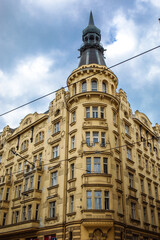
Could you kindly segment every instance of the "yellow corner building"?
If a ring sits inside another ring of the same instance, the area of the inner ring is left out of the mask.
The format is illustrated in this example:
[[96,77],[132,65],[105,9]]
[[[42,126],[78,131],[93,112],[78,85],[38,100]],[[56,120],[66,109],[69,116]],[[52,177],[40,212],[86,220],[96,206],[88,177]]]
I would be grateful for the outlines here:
[[118,79],[112,71],[108,69],[104,60],[104,49],[100,42],[101,38],[100,30],[95,26],[92,14],[90,12],[89,24],[83,31],[83,44],[80,49],[80,62],[78,68],[74,70],[67,80],[68,92],[63,89],[57,91],[55,99],[50,103],[48,112],[41,114],[28,114],[21,122],[18,128],[13,130],[9,126],[5,127],[0,135],[0,240],[133,240],[160,240],[160,146],[159,141],[160,127],[157,123],[154,128],[146,115],[138,111],[133,114],[125,92],[121,89],[117,92]]

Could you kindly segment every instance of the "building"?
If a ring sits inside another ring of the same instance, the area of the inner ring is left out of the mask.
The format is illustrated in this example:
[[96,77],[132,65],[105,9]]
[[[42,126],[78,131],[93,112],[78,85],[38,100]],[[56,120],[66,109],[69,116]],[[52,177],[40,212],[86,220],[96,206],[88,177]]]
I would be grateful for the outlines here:
[[103,54],[105,50],[100,43],[101,37],[100,31],[94,24],[93,17],[91,12],[88,26],[83,31],[83,45],[80,49],[80,60],[79,67],[67,78],[68,92],[61,88],[57,93],[55,99],[50,103],[49,111],[43,114],[36,113],[27,115],[21,122],[18,128],[13,130],[7,125],[0,136],[0,239],[25,240],[37,239],[42,240],[64,239],[69,240],[120,240],[124,239],[143,240],[160,240],[160,146],[159,141],[160,127],[157,123],[154,128],[146,115],[138,111],[133,114],[125,92],[121,89],[117,92],[118,79],[112,71],[106,67]]

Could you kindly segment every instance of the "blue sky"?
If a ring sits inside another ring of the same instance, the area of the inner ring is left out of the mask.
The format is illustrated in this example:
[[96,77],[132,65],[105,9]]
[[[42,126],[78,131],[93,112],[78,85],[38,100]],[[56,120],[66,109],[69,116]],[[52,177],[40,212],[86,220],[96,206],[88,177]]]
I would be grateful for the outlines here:
[[[160,24],[157,19],[160,18],[160,0],[0,0],[0,67],[0,114],[36,98],[53,91],[61,87],[66,85],[67,78],[72,71],[78,67],[79,60],[78,58],[79,54],[78,50],[82,43],[82,31],[88,24],[90,10],[92,10],[95,23],[96,26],[101,29],[102,39],[102,44],[107,51],[105,52],[106,62],[108,67],[160,44]],[[133,112],[137,110],[146,114],[149,118],[153,125],[160,122],[159,98],[160,86],[160,48],[147,54],[112,69],[118,78],[119,82],[117,92],[121,87],[126,93]],[[6,115],[0,118],[0,132],[7,124],[12,128],[18,127],[19,123],[27,114],[36,112],[41,113],[47,110],[50,102],[55,96],[51,96]]]

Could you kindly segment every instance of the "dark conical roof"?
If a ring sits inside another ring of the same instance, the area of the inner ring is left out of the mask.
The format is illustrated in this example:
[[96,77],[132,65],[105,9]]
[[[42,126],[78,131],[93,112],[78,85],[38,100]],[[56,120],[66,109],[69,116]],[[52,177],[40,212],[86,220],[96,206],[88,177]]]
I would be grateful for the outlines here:
[[87,27],[83,30],[83,34],[82,39],[84,43],[80,49],[79,48],[80,54],[80,61],[79,66],[84,65],[86,65],[94,63],[101,65],[105,65],[106,66],[103,53],[104,53],[104,49],[100,43],[101,37],[100,29],[99,29],[94,25],[94,21],[93,17],[92,12],[90,12],[89,23]]

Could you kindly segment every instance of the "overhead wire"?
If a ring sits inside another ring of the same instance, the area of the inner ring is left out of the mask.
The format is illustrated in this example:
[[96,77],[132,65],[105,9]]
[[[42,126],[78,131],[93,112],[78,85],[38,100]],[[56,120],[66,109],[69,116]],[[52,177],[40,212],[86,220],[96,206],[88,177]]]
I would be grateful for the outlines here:
[[[55,93],[60,90],[68,87],[74,84],[75,83],[72,83],[67,86],[67,85],[56,90],[39,97],[23,104],[19,106],[5,112],[0,114],[0,118],[1,117],[12,112],[24,107],[35,102],[47,97]],[[84,78],[82,79],[84,80],[96,75],[100,73],[101,72],[111,69],[122,64],[134,59],[145,54],[154,50],[160,48],[160,45],[159,45],[155,47],[147,50],[138,54],[127,59],[111,66],[106,69],[104,69],[91,75]],[[77,83],[81,81],[80,79],[78,82],[77,80]]]

